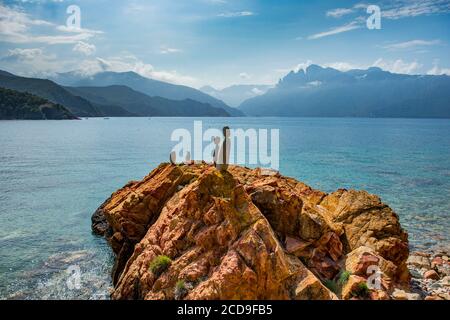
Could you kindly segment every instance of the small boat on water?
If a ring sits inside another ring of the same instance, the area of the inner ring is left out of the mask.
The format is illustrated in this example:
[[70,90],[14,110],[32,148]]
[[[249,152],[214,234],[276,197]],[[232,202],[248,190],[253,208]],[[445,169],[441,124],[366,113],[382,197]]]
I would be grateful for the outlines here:
[[109,120],[110,118],[109,117],[105,117],[104,120]]

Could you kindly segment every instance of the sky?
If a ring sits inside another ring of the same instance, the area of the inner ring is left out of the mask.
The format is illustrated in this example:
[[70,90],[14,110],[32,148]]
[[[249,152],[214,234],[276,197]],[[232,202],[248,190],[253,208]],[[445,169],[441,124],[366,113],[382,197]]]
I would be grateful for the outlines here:
[[[274,0],[82,0],[0,0],[0,69],[24,76],[46,77],[59,72],[75,71],[86,76],[102,71],[134,71],[144,76],[173,83],[199,87],[209,85],[220,88],[235,84],[274,84],[291,70],[297,70],[313,63],[342,70],[375,66],[392,72],[411,74],[450,74],[450,0],[336,1]],[[367,12],[368,5],[377,5],[381,11],[381,29],[368,29],[366,21],[372,14]],[[72,4],[80,8],[79,27],[71,17],[73,12],[67,10]]]

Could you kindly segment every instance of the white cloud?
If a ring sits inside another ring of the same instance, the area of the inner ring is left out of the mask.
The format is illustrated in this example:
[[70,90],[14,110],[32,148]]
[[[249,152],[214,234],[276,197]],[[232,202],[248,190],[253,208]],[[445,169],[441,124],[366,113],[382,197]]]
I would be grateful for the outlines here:
[[36,36],[31,36],[27,37],[26,41],[18,41],[18,43],[43,43],[52,45],[53,44],[72,44],[77,43],[80,41],[86,41],[90,39],[93,35],[92,34],[84,33],[80,33],[78,34],[67,36],[56,35]]
[[14,49],[10,49],[6,55],[0,58],[0,68],[9,70],[16,74],[24,76],[35,76],[44,77],[52,75],[66,66],[66,62],[58,60],[54,54],[50,54],[39,48],[29,48],[25,49],[19,48]]
[[440,68],[439,65],[439,60],[438,62],[437,60],[433,62],[433,68],[427,71],[427,74],[430,75],[450,75],[450,68]]
[[354,12],[354,10],[349,8],[335,8],[337,9],[333,9],[326,12],[326,16],[335,18],[339,18],[343,16],[347,15]]
[[265,93],[266,92],[260,89],[255,87],[256,88],[252,88],[251,91],[251,93],[255,95],[261,95]]
[[11,59],[24,61],[25,60],[32,60],[39,56],[42,56],[43,52],[43,50],[39,48],[32,48],[28,49],[14,48],[16,49],[11,49],[9,50],[7,56],[4,58],[11,60]]
[[[88,39],[102,32],[85,29],[78,29],[68,28],[64,26],[56,26],[52,23],[47,21],[31,18],[29,14],[16,7],[13,8],[0,4],[0,41],[14,43],[35,43],[58,44],[71,44]],[[44,27],[51,28],[52,32],[58,31],[62,31],[66,33],[71,33],[70,35],[46,34],[36,34],[31,31],[38,27]]]
[[240,11],[238,12],[232,12],[222,13],[217,16],[222,17],[229,18],[238,17],[253,16],[254,14],[253,12],[249,11]]
[[195,86],[199,83],[196,78],[181,74],[174,70],[170,71],[164,70],[157,70],[152,64],[145,63],[134,56],[135,55],[128,54],[120,57],[102,58],[97,57],[95,60],[84,60],[79,66],[79,72],[84,75],[91,75],[100,72],[105,71],[124,72],[133,71],[145,77],[172,83],[177,84],[181,84],[191,86]]
[[103,31],[97,30],[88,29],[84,28],[78,28],[70,26],[62,25],[60,25],[56,27],[56,30],[63,32],[74,33],[80,33],[97,34],[103,34]]
[[327,31],[322,32],[318,33],[308,36],[308,40],[313,40],[321,38],[346,32],[360,28],[361,28],[361,24],[360,26],[356,21],[354,21],[345,25],[334,28]]
[[346,62],[334,62],[332,63],[327,63],[323,65],[327,67],[328,67],[341,71],[347,71],[360,68],[360,67],[354,64]]
[[[450,0],[396,0],[394,1],[382,1],[378,3],[381,8],[381,13],[383,18],[395,20],[396,19],[426,15],[432,15],[450,13]],[[359,3],[349,8],[338,8],[327,11],[326,15],[330,17],[338,18],[355,12],[359,10],[366,12],[365,11],[370,4],[363,3]]]
[[251,78],[252,77],[248,74],[244,72],[243,72],[239,74],[239,77],[242,79],[247,80]]
[[63,60],[54,55],[50,54],[39,48],[25,49],[16,48],[11,50],[4,56],[0,58],[0,69],[7,70],[23,76],[38,77],[46,77],[55,75],[57,73],[71,71],[84,76],[90,76],[102,71],[124,72],[133,71],[145,77],[167,82],[191,86],[197,86],[198,82],[196,78],[181,74],[174,70],[160,70],[151,65],[140,60],[132,54],[125,53],[120,56],[104,58],[96,57],[96,58],[74,59]]
[[450,68],[440,68],[436,66],[433,67],[433,68],[427,71],[427,74],[430,75],[449,75],[450,77]]
[[96,49],[96,46],[92,44],[87,43],[82,41],[80,41],[73,47],[73,51],[81,53],[87,56],[89,56],[95,53]]
[[392,61],[388,61],[381,58],[374,62],[372,66],[374,67],[378,67],[386,71],[389,71],[393,73],[408,74],[417,74],[418,70],[423,66],[416,61],[412,62],[408,63],[409,62],[405,62],[401,59],[399,59]]
[[21,41],[25,40],[23,34],[32,26],[51,26],[52,24],[48,22],[41,20],[37,20],[30,18],[27,14],[22,11],[18,9],[13,9],[2,4],[0,4],[0,40],[10,42]]
[[183,51],[181,49],[166,47],[167,46],[163,46],[162,48],[161,46],[160,53],[162,54],[164,54],[179,53]]
[[430,15],[441,14],[450,12],[450,1],[446,0],[400,0],[395,2],[387,4],[387,9],[382,9],[382,17],[389,19],[399,19],[409,17],[414,17],[424,15]]
[[391,50],[395,50],[410,49],[418,47],[429,46],[437,45],[441,43],[441,41],[439,40],[424,40],[416,39],[418,40],[413,40],[404,42],[396,43],[384,46],[384,48]]
[[289,69],[289,71],[288,72],[292,70],[296,72],[297,72],[301,70],[307,71],[305,70],[312,64],[313,64],[312,60],[308,60],[305,62],[300,63],[293,68]]

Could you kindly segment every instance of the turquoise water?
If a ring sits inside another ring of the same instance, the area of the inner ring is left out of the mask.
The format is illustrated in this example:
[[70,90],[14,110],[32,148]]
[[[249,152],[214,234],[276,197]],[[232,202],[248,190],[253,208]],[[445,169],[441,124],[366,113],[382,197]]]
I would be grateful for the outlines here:
[[[90,217],[97,207],[114,191],[130,180],[141,178],[162,161],[167,161],[169,152],[176,143],[169,140],[174,128],[193,129],[193,118],[112,118],[108,120],[92,119],[79,121],[0,121],[0,298],[38,299],[101,299],[107,297],[110,284],[111,252],[103,240],[91,234]],[[204,128],[221,128],[225,123],[234,128],[280,128],[280,171],[285,175],[292,176],[312,186],[329,192],[339,188],[365,189],[377,194],[399,214],[402,225],[409,231],[411,248],[426,249],[449,245],[450,181],[450,120],[444,120],[321,118],[202,118]],[[66,285],[70,275],[66,269],[77,265],[80,269],[80,287],[74,288]]]

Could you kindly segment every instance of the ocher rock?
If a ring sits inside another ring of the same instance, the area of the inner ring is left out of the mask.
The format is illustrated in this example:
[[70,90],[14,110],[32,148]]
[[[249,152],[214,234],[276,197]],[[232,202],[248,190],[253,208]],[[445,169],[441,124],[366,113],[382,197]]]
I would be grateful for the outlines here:
[[344,285],[342,289],[341,295],[342,299],[347,300],[354,298],[358,298],[359,293],[359,289],[362,284],[366,283],[366,279],[360,276],[354,275],[350,275],[349,279],[347,281]]
[[406,268],[405,261],[409,254],[406,232],[401,228],[398,217],[388,206],[382,203],[379,197],[369,194],[365,191],[345,190],[341,189],[325,197],[318,206],[322,214],[330,224],[336,228],[340,225],[344,230],[343,242],[346,246],[346,252],[351,251],[361,246],[366,246],[372,248],[382,257],[392,262],[399,267],[399,276]]
[[392,294],[392,297],[396,300],[408,300],[408,298],[407,293],[403,290],[397,289],[396,288]]
[[390,300],[390,298],[388,294],[385,291],[381,290],[374,290],[370,292],[370,299],[373,300]]
[[436,271],[432,270],[430,270],[426,271],[423,275],[423,278],[426,279],[438,280],[440,279],[439,275]]
[[445,299],[437,295],[432,295],[425,297],[424,301],[425,300],[445,300]]
[[407,300],[421,300],[421,298],[420,294],[416,293],[407,293]]
[[298,300],[338,300],[337,296],[328,289],[310,272],[307,277],[302,280],[295,289],[295,299]]
[[[117,255],[113,273],[114,289],[112,299],[175,299],[175,283],[181,280],[189,284],[189,289],[176,297],[186,299],[337,299],[336,295],[323,285],[324,280],[334,279],[348,262],[348,267],[361,274],[373,263],[379,264],[383,272],[392,283],[405,282],[406,259],[408,255],[407,236],[399,224],[397,215],[377,197],[364,192],[340,190],[329,195],[290,178],[276,174],[266,175],[262,170],[231,166],[225,171],[217,170],[211,165],[200,163],[187,165],[162,164],[139,182],[132,182],[115,192],[93,215],[93,229],[106,237]],[[150,262],[159,255],[166,255],[173,261],[163,272],[154,275],[150,269]],[[350,282],[367,280],[355,274],[350,277]],[[347,284],[343,291],[347,299],[351,288]],[[379,292],[380,299],[385,298],[384,293]]]
[[362,246],[347,254],[345,261],[345,269],[352,274],[361,276],[367,279],[373,275],[380,277],[379,282],[381,289],[389,291],[397,278],[396,277],[398,272],[396,266],[391,262],[378,255],[373,249],[365,246]]

